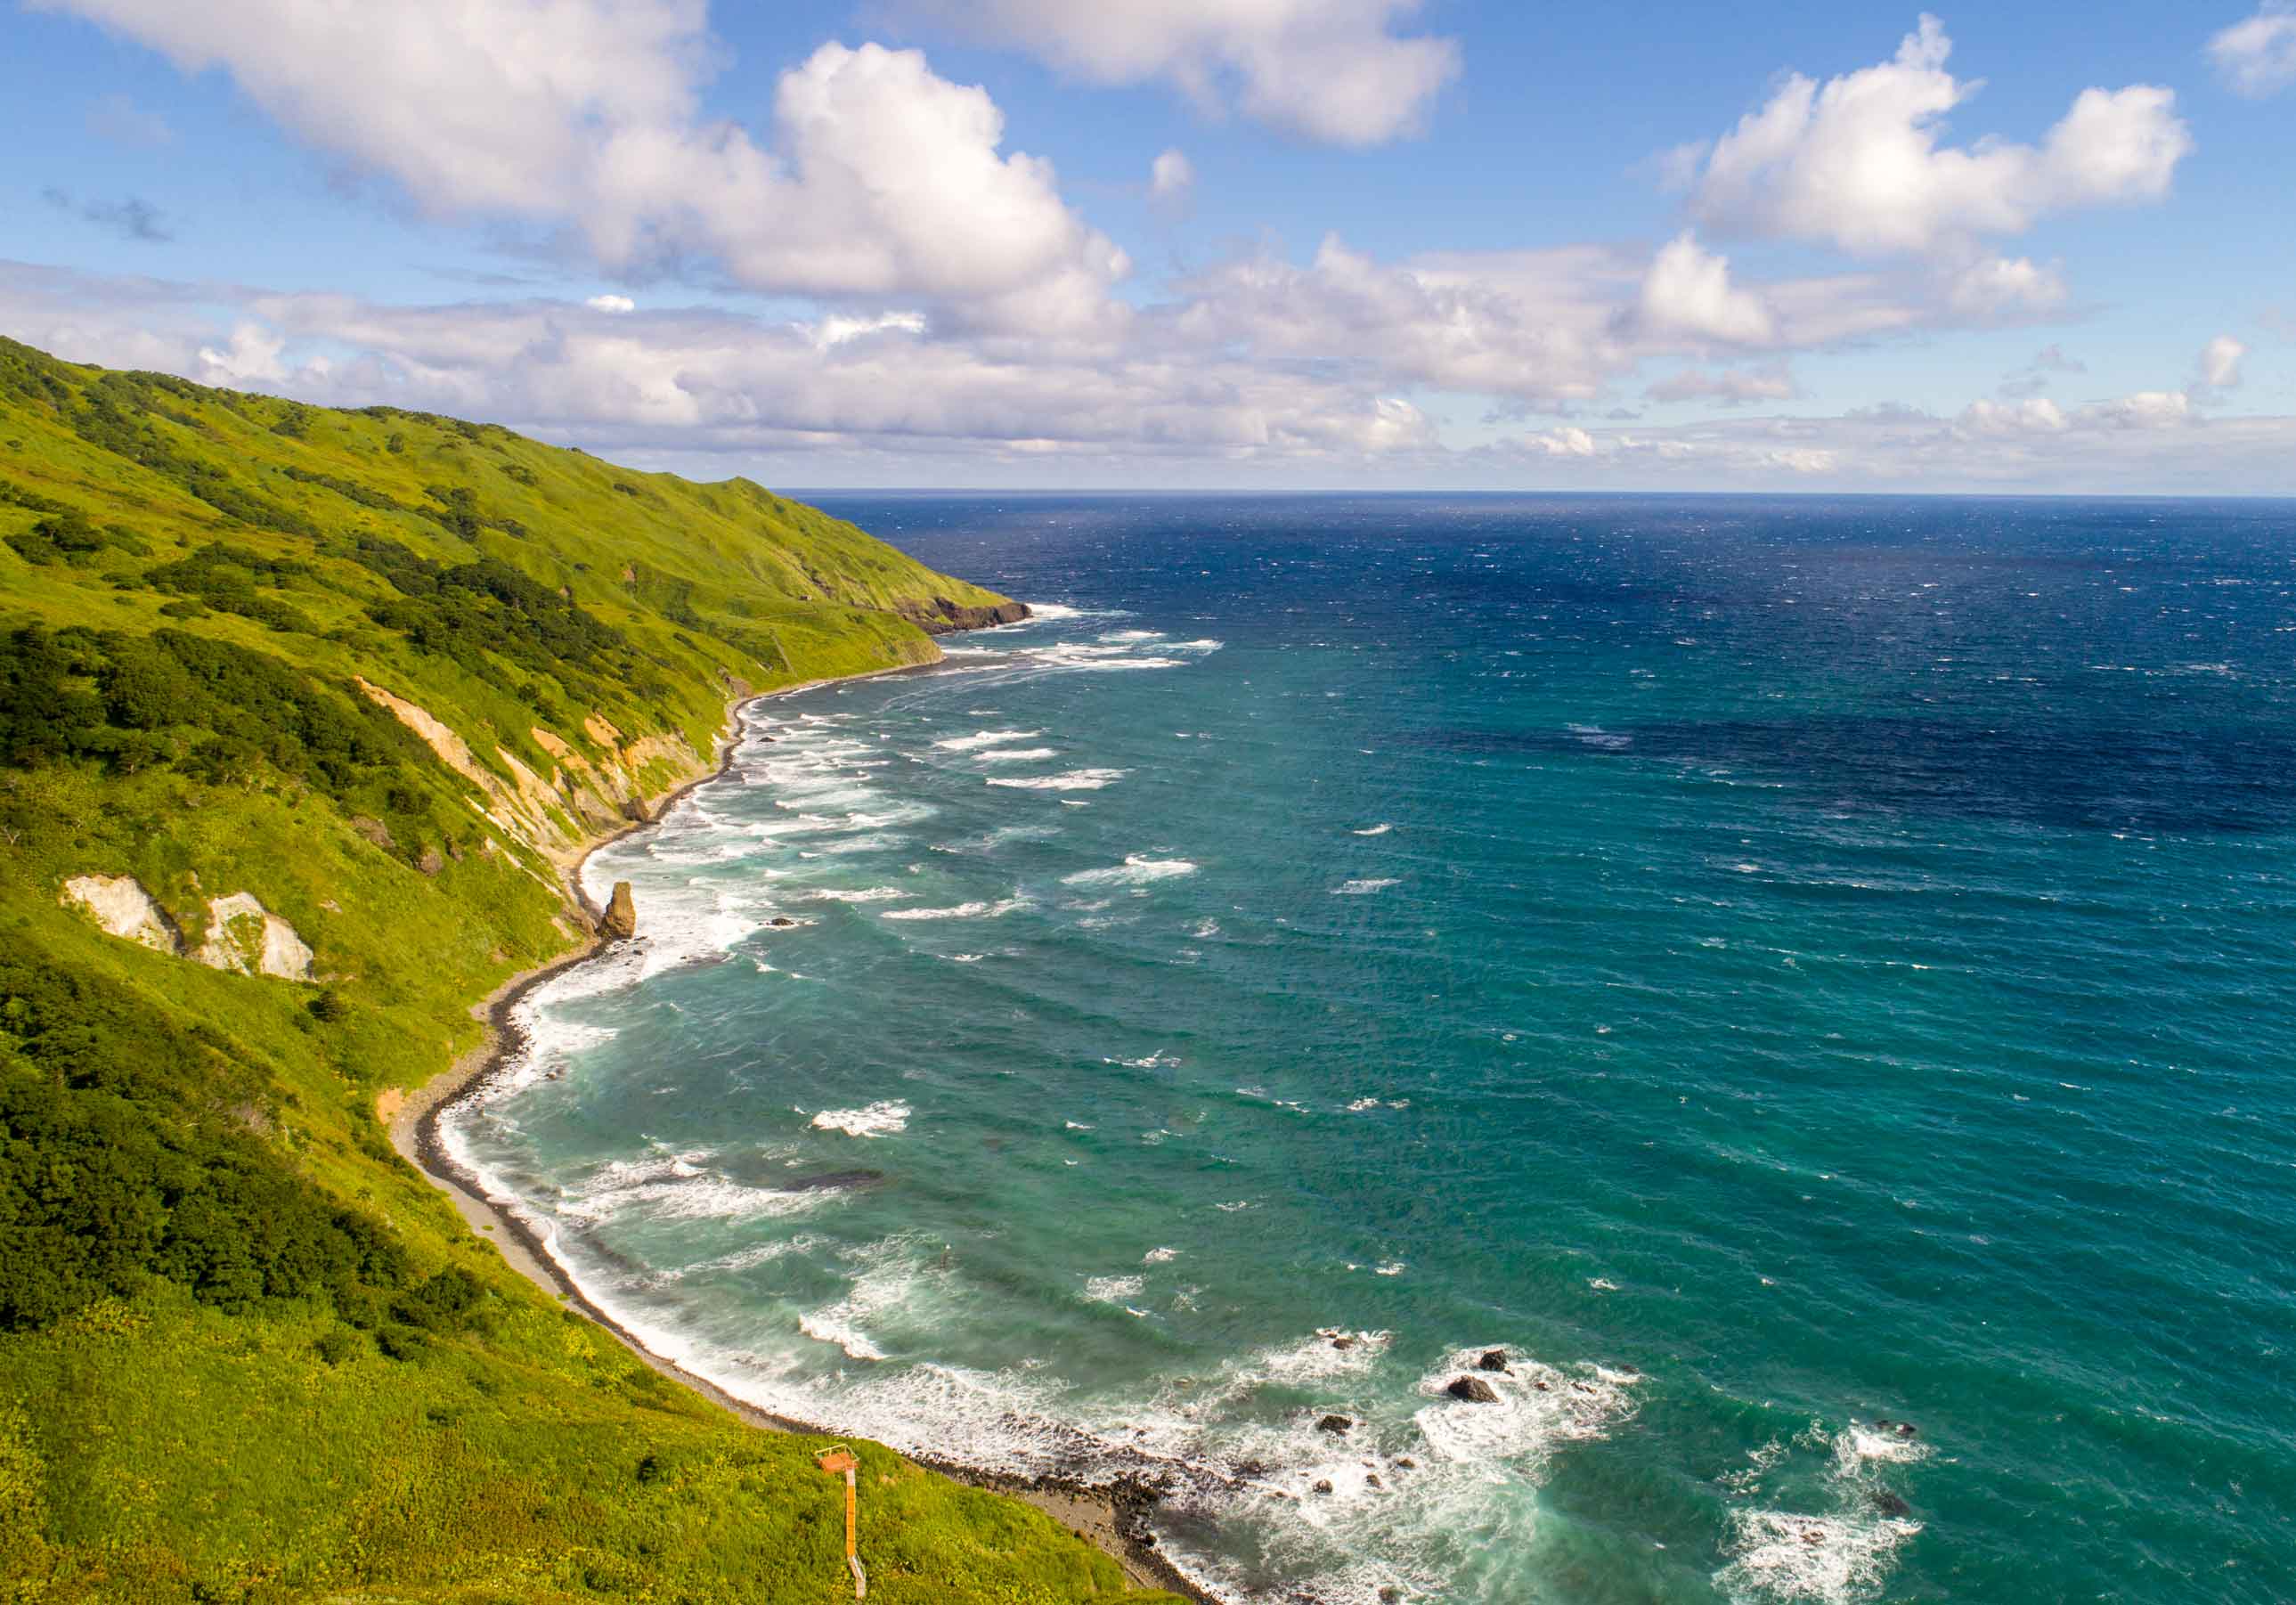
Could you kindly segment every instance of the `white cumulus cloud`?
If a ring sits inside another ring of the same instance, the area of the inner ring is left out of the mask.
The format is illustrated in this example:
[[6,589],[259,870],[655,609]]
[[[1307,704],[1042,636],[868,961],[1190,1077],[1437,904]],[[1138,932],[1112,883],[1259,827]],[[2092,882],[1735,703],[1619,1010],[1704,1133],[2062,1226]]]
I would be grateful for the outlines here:
[[226,5],[184,5],[178,0],[29,0],[36,8],[72,12],[160,51],[186,73],[222,70],[283,127],[332,155],[391,180],[432,214],[502,218],[576,233],[606,267],[640,271],[700,254],[750,289],[833,297],[935,298],[985,322],[1078,326],[1118,315],[1106,291],[1129,268],[1122,252],[1066,207],[1048,161],[1003,151],[1004,117],[985,90],[939,78],[920,52],[827,44],[778,79],[770,141],[701,113],[700,93],[718,63],[702,0],[395,0],[389,5],[243,0]]
[[1238,105],[1247,115],[1308,138],[1342,145],[1376,144],[1418,129],[1435,95],[1459,70],[1459,48],[1450,38],[1398,33],[1398,25],[1419,9],[1419,0],[1130,0],[1087,6],[1070,0],[894,0],[895,12],[1019,48],[1068,72],[1103,84],[1169,82],[1210,112]]
[[1726,259],[1699,246],[1693,235],[1686,231],[1660,250],[1642,286],[1639,312],[1645,325],[1654,331],[1732,343],[1753,345],[1768,341],[1775,333],[1775,319],[1758,295],[1731,284]]
[[2046,213],[2074,207],[2155,199],[2166,193],[2177,163],[2194,147],[2169,89],[2149,86],[2085,89],[2038,145],[1987,137],[1967,146],[1943,143],[1943,119],[1982,87],[1946,70],[1951,43],[1938,19],[1925,14],[1890,61],[1818,83],[1800,74],[1789,74],[1769,100],[1713,144],[1697,172],[1689,201],[1692,217],[1715,230],[1827,242],[1855,253],[1969,251],[1980,237],[2021,234]]
[[2228,335],[2219,335],[2211,340],[2202,350],[2197,363],[2198,384],[2209,390],[2236,389],[2243,382],[2242,364],[2248,349],[2243,343]]
[[2274,2],[2262,6],[2257,13],[2215,34],[2207,44],[2207,53],[2225,80],[2242,94],[2261,98],[2296,83],[2296,7]]
[[1195,180],[1194,168],[1185,154],[1175,147],[1158,154],[1152,165],[1148,196],[1152,206],[1169,217],[1185,213],[1192,202]]

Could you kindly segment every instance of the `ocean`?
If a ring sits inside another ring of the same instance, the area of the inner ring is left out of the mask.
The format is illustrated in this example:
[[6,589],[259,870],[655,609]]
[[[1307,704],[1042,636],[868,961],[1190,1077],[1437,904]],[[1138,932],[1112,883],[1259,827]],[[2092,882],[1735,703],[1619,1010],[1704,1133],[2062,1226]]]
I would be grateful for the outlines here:
[[527,1218],[592,1298],[653,1348],[768,1410],[934,1457],[1025,1474],[1164,1473],[1159,1548],[1233,1601],[2281,1601],[2296,1592],[2296,504],[1935,499],[883,496],[821,502],[929,562],[1037,604],[1027,624],[948,639],[944,666],[755,704],[730,772],[587,865],[590,887],[634,882],[641,938],[530,996],[526,1056],[446,1122],[449,1148]]

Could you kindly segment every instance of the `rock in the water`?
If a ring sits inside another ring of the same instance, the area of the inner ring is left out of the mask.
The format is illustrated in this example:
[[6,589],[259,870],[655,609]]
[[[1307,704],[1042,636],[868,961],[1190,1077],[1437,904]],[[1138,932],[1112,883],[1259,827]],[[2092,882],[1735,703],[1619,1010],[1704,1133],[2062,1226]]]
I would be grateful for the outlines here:
[[1312,1491],[1320,1494],[1329,1494],[1334,1492],[1334,1486],[1331,1479],[1319,1479],[1313,1485]]
[[1316,1424],[1317,1430],[1333,1434],[1344,1434],[1349,1431],[1354,1424],[1351,1419],[1341,1414],[1332,1413],[1323,1416]]
[[217,970],[250,975],[261,975],[308,983],[316,979],[312,970],[313,952],[288,921],[266,909],[253,895],[242,891],[209,900],[207,938],[196,955],[200,962]]
[[181,952],[181,936],[176,925],[134,877],[89,875],[72,878],[64,884],[62,901],[86,908],[107,933],[173,955]]
[[1453,1380],[1445,1389],[1447,1396],[1461,1401],[1480,1403],[1497,1403],[1499,1397],[1488,1383],[1478,1377],[1462,1376]]
[[907,599],[895,603],[895,610],[930,633],[935,635],[1019,622],[1031,615],[1026,603],[1008,602],[985,605],[962,605],[947,597],[935,597],[929,604]]
[[601,921],[601,931],[610,939],[628,939],[636,935],[636,922],[631,883],[626,880],[616,882]]
[[1495,1348],[1484,1353],[1478,1362],[1479,1370],[1488,1372],[1507,1373],[1510,1368],[1506,1351],[1503,1348]]
[[1882,1515],[1893,1518],[1899,1518],[1909,1514],[1911,1507],[1906,1501],[1896,1494],[1888,1490],[1876,1490],[1870,1494],[1870,1502],[1874,1509]]
[[798,922],[793,919],[785,915],[775,915],[767,921],[769,927],[779,929],[794,927]]

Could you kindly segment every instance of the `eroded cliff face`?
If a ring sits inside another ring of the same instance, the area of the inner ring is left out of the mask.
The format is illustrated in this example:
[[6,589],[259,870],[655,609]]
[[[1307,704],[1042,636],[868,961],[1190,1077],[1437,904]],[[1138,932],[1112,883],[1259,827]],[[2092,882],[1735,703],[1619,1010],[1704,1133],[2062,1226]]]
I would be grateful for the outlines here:
[[362,678],[356,682],[363,693],[390,711],[428,744],[440,759],[475,786],[485,799],[479,811],[510,839],[564,866],[603,832],[646,815],[644,799],[702,774],[708,764],[676,734],[653,734],[630,740],[604,718],[593,715],[585,721],[584,731],[605,755],[594,761],[563,737],[537,726],[530,732],[535,741],[554,761],[546,778],[505,749],[496,749],[499,770],[480,763],[464,739],[416,703]]
[[910,602],[899,604],[896,610],[932,635],[1020,622],[1031,615],[1027,603],[1006,602],[992,605],[963,605],[945,597],[936,597],[930,605]]

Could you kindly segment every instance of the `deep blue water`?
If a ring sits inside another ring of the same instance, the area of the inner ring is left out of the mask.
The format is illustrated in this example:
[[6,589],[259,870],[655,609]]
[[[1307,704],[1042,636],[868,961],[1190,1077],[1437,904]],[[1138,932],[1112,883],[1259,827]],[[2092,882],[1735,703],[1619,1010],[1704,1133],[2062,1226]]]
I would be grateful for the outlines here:
[[[733,775],[592,863],[594,881],[634,880],[644,938],[542,995],[530,1067],[455,1126],[464,1151],[547,1232],[580,1281],[659,1348],[775,1410],[942,1455],[1019,1470],[1170,1468],[1165,1542],[1233,1598],[1449,1601],[2288,1601],[2296,1579],[2296,504],[1912,500],[883,497],[824,503],[933,564],[1051,608],[1028,626],[955,639],[945,667],[759,704]],[[1446,1395],[1463,1373],[1488,1381],[1490,1403]]]

